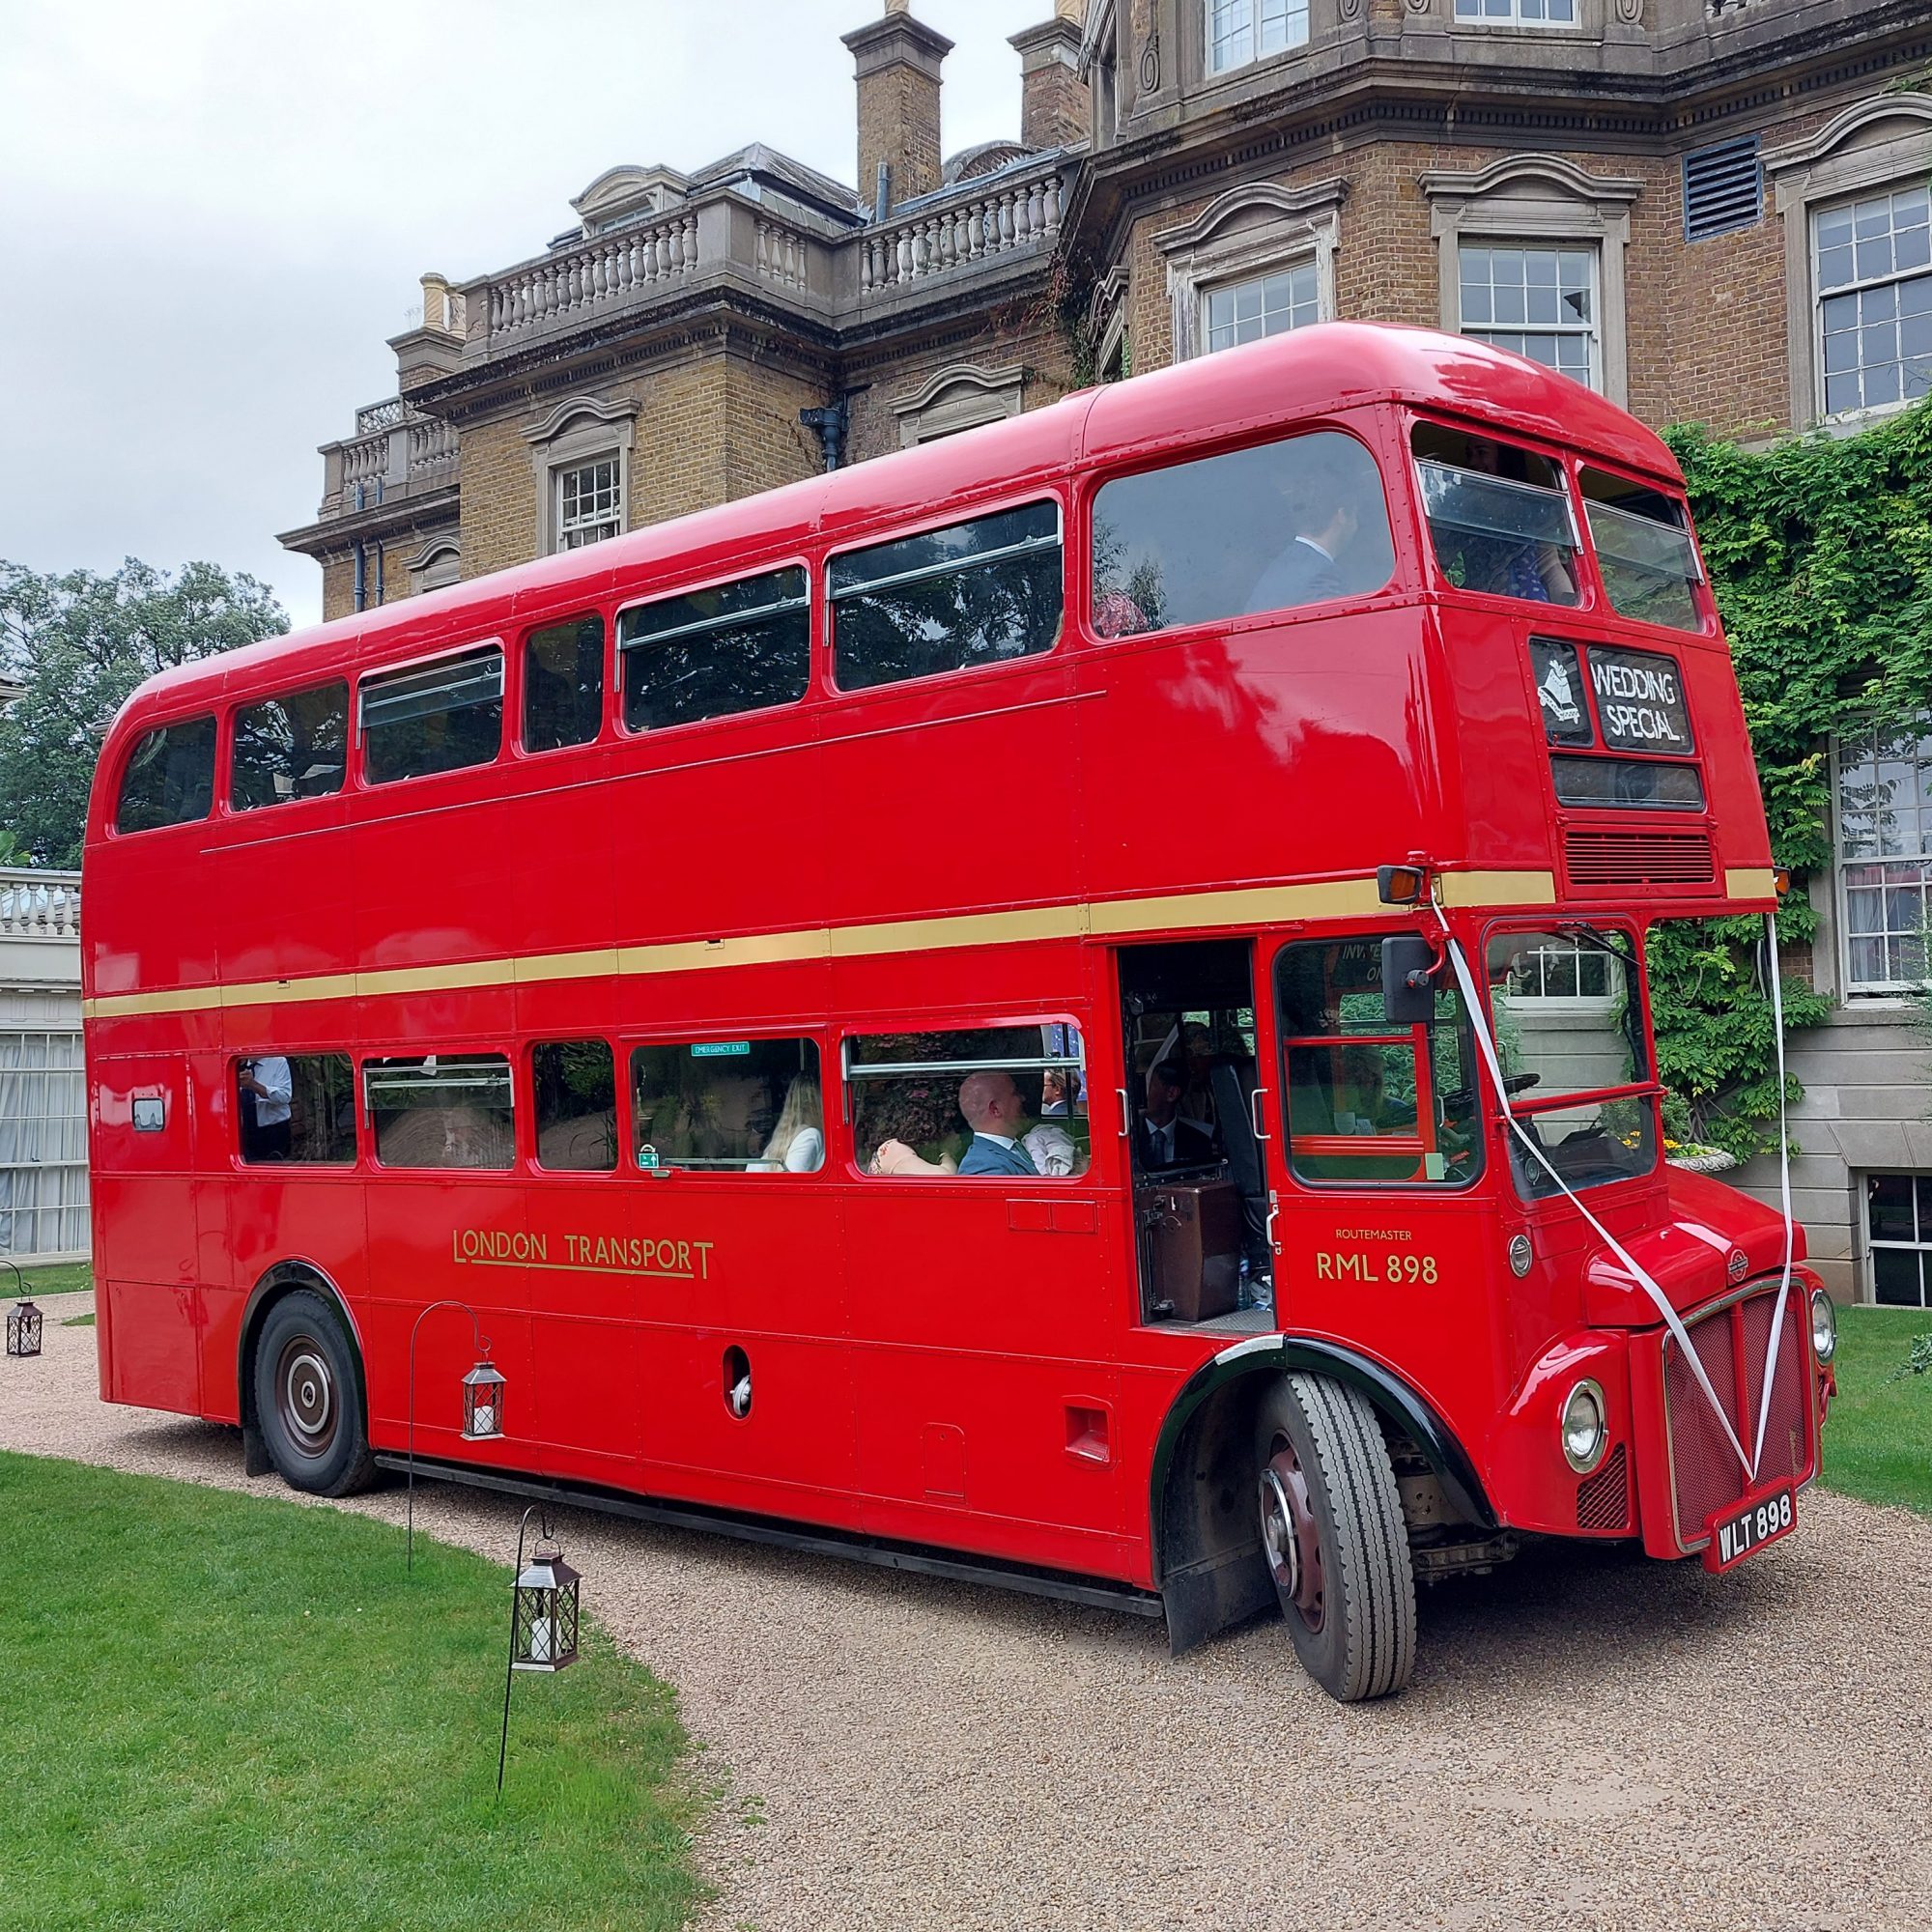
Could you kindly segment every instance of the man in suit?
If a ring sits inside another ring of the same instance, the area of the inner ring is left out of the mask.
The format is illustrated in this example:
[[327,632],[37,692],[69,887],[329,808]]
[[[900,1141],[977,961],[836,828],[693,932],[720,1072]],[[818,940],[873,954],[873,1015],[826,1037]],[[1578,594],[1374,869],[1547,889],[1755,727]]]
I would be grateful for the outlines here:
[[1026,1107],[1010,1072],[986,1070],[970,1074],[961,1085],[958,1100],[959,1110],[975,1135],[957,1168],[961,1177],[997,1175],[1037,1176],[1038,1169],[1020,1142],[1027,1125]]
[[1217,1158],[1210,1136],[1199,1126],[1179,1116],[1179,1107],[1188,1078],[1180,1064],[1166,1059],[1151,1068],[1147,1076],[1145,1110],[1136,1137],[1136,1152],[1143,1172],[1212,1165]]

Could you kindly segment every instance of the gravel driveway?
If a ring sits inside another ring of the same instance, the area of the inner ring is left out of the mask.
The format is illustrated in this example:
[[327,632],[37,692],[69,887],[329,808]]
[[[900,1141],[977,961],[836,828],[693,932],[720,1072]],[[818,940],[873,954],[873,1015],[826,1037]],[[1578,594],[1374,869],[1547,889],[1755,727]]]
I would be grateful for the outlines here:
[[[1725,1578],[1610,1553],[1532,1550],[1499,1575],[1425,1595],[1415,1684],[1392,1702],[1342,1709],[1302,1678],[1280,1626],[1259,1626],[1173,1663],[1159,1625],[585,1516],[562,1524],[589,1611],[628,1649],[678,1688],[685,1719],[726,1794],[702,1856],[720,1896],[704,1923],[717,1932],[888,1932],[888,1928],[1922,1928],[1932,1923],[1932,1522],[1812,1492],[1801,1499],[1801,1532]],[[0,1361],[0,1446],[285,1496],[277,1479],[245,1484],[232,1432],[97,1402],[92,1330],[59,1326],[89,1298],[56,1297],[39,1362]],[[432,1485],[418,1492],[418,1524],[509,1563],[517,1507]],[[346,1506],[400,1520],[402,1493],[386,1491]]]

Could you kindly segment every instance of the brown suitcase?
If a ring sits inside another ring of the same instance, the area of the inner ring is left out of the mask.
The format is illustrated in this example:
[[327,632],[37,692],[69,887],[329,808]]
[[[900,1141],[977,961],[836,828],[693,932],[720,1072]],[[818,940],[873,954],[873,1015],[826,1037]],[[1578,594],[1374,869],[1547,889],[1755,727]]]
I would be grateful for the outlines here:
[[1241,1198],[1233,1180],[1211,1179],[1207,1181],[1155,1183],[1144,1186],[1139,1195],[1139,1215],[1148,1262],[1147,1278],[1151,1302],[1172,1304],[1172,1319],[1193,1322],[1231,1313],[1237,1306],[1241,1243]]

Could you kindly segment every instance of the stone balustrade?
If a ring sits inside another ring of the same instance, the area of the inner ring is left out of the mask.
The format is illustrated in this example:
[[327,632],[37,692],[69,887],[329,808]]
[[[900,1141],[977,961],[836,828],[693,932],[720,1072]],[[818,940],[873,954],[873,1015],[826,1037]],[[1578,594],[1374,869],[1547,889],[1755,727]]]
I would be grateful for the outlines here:
[[445,421],[420,413],[400,398],[357,411],[357,436],[324,449],[327,474],[323,515],[346,515],[391,497],[441,487],[458,480],[458,433]]
[[0,869],[0,939],[42,939],[71,943],[78,938],[80,911],[80,872],[8,867]]
[[669,287],[695,274],[699,265],[697,213],[684,211],[663,221],[597,238],[537,263],[526,265],[488,281],[482,288],[492,341],[545,324],[587,321],[603,310],[630,304],[639,292]]
[[979,195],[946,204],[859,239],[861,295],[868,297],[948,275],[1005,255],[1046,247],[1059,236],[1065,208],[1065,180],[1057,170],[1031,178],[1000,183]]

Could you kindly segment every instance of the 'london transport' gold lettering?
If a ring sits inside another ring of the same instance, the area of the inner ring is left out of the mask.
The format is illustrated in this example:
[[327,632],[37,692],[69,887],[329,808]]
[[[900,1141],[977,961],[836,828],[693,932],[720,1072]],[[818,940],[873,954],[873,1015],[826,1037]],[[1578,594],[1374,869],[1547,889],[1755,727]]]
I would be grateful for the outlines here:
[[520,1231],[460,1229],[453,1233],[453,1259],[458,1264],[532,1266],[563,1270],[615,1272],[658,1278],[708,1280],[712,1241],[624,1236],[560,1235],[561,1256],[553,1260],[550,1235]]

